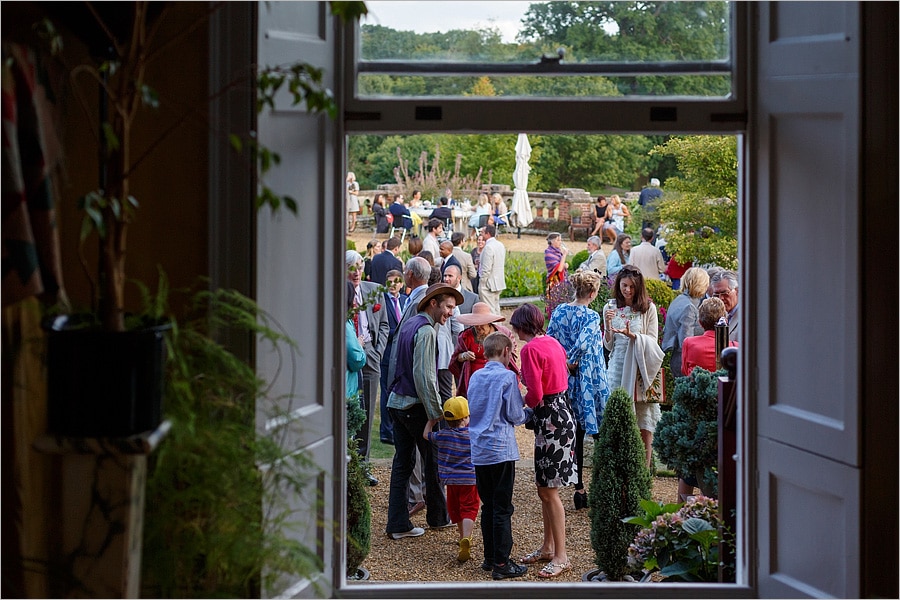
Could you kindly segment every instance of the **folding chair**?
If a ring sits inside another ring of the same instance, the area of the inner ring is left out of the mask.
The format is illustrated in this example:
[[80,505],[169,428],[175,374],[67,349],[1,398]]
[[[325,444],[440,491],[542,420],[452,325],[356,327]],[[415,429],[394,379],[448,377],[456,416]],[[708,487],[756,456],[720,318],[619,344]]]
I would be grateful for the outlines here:
[[397,217],[395,216],[390,230],[389,237],[395,237],[395,232],[400,231],[401,232],[400,241],[404,241],[407,234],[412,226],[412,220],[410,216],[402,215],[401,223],[397,224]]
[[476,228],[476,237],[482,233],[483,228],[487,225],[489,220],[491,216],[490,214],[484,214],[480,215],[478,225]]
[[498,217],[503,220],[502,225],[495,216],[495,225],[498,236],[501,232],[501,227],[506,233],[510,233],[511,229],[511,225],[510,222],[512,211],[510,210]]

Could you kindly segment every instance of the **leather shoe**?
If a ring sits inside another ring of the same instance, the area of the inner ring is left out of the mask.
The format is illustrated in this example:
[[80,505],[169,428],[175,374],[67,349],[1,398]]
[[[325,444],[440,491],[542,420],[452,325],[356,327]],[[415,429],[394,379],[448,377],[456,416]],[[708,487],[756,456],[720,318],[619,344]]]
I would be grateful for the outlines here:
[[376,478],[370,473],[366,473],[366,479],[369,486],[377,486],[379,482],[377,478]]
[[574,505],[576,510],[587,508],[588,506],[586,493],[581,493],[577,491],[574,494],[573,499]]
[[426,505],[424,501],[419,501],[409,507],[408,513],[410,517],[411,517],[419,512],[424,509]]
[[526,566],[516,564],[513,560],[509,559],[505,565],[494,565],[492,572],[492,579],[497,580],[522,576],[526,574],[528,570]]

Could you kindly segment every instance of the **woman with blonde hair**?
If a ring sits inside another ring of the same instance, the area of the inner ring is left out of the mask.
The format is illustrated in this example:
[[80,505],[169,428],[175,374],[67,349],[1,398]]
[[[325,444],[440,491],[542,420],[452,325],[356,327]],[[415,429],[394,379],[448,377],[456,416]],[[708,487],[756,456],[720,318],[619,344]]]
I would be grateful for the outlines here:
[[589,306],[596,298],[603,280],[601,275],[593,271],[578,271],[569,277],[575,292],[575,298],[572,302],[558,305],[553,312],[546,334],[553,337],[564,347],[567,356],[568,380],[568,396],[576,420],[576,434],[574,444],[575,458],[578,472],[573,499],[576,510],[586,508],[588,504],[582,478],[584,459],[584,438],[586,433],[596,438],[610,391],[607,379],[606,365],[602,349],[603,335],[600,316]]
[[481,224],[481,217],[488,214],[490,218],[492,208],[491,203],[486,193],[480,193],[473,214],[467,222],[470,229],[470,237],[474,239],[479,232],[479,227]]
[[666,316],[661,347],[664,352],[671,352],[670,366],[674,374],[680,374],[681,370],[682,350],[683,343],[686,338],[703,334],[703,329],[700,324],[698,308],[707,291],[709,284],[709,276],[704,269],[697,267],[690,267],[683,275],[681,279],[681,292],[669,305]]
[[360,188],[355,176],[354,172],[348,172],[346,178],[346,200],[348,216],[348,222],[349,228],[348,233],[354,233],[357,222],[357,216],[360,211],[359,197],[358,196]]
[[624,233],[625,224],[625,220],[631,217],[630,211],[618,195],[612,195],[609,199],[610,202],[606,214],[607,220],[611,220],[612,226],[617,234]]
[[492,205],[492,213],[495,226],[500,225],[507,225],[506,214],[508,210],[506,203],[504,202],[500,193],[494,192],[491,197]]

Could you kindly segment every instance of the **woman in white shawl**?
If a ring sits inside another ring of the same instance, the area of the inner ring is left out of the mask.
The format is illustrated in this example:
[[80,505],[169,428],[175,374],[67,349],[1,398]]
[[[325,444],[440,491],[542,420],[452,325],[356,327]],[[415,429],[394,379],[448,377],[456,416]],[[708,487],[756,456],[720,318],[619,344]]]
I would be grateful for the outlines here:
[[658,322],[657,309],[647,293],[643,277],[639,269],[627,264],[616,275],[614,286],[614,296],[604,308],[604,347],[611,352],[607,368],[608,383],[611,389],[622,387],[634,397],[637,422],[646,453],[646,465],[651,468],[653,435],[661,414],[659,403],[646,402],[646,397],[654,392],[651,387],[661,368],[664,355],[658,343]]

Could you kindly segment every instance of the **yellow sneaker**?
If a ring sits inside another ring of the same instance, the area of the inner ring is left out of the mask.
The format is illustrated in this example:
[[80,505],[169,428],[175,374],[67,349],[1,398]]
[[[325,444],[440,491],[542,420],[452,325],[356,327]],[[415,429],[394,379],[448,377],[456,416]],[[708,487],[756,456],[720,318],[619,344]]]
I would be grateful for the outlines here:
[[464,537],[459,540],[459,546],[458,559],[461,563],[469,560],[471,556],[470,553],[471,541],[471,537]]

